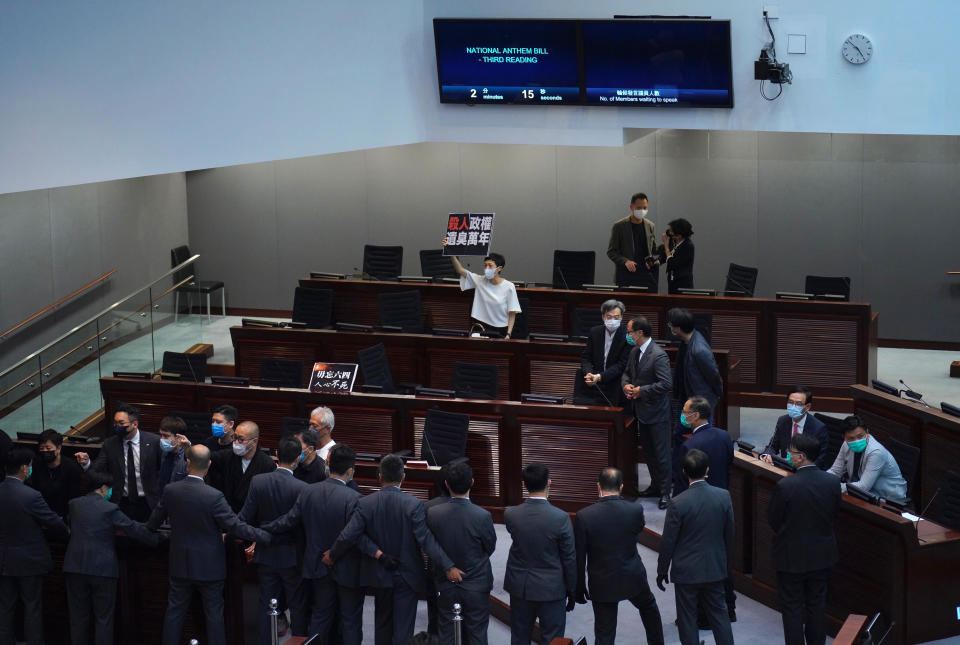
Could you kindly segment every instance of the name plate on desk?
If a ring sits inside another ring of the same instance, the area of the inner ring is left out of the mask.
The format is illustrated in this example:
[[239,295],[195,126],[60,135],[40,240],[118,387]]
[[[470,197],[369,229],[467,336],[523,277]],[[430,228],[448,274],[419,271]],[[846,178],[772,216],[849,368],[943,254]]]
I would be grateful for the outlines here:
[[316,362],[314,366],[311,375],[309,386],[310,392],[321,393],[348,393],[352,392],[359,364],[349,364]]

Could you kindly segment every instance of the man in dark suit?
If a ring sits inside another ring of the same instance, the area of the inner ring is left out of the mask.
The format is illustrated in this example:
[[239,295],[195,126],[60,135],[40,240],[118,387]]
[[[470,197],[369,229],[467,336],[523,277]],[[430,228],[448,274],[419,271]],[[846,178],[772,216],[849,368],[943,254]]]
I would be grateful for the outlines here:
[[41,645],[44,641],[42,597],[43,599],[43,576],[52,570],[53,564],[43,529],[65,539],[69,531],[60,518],[48,506],[38,491],[24,485],[25,480],[31,475],[33,454],[28,449],[14,448],[8,453],[5,468],[6,477],[0,484],[0,644],[10,645],[14,643],[14,617],[18,598],[22,601],[24,612],[24,634],[27,645]]
[[827,470],[830,466],[828,451],[829,435],[825,424],[815,417],[810,411],[813,399],[813,395],[809,388],[802,386],[794,386],[788,395],[786,408],[787,414],[779,417],[776,423],[775,430],[761,456],[766,463],[772,463],[771,455],[787,458],[789,454],[788,449],[792,436],[799,434],[809,434],[817,440],[820,448],[815,465],[823,470]]
[[[732,464],[734,451],[732,439],[727,431],[714,426],[709,422],[710,402],[703,396],[694,396],[684,402],[680,419],[685,431],[692,434],[678,447],[675,462],[678,472],[687,452],[695,448],[708,454],[710,468],[706,483],[727,490],[729,482],[729,472]],[[688,480],[681,475],[674,479],[675,492],[680,493],[688,487]]]
[[181,417],[167,416],[161,420],[158,430],[160,450],[162,454],[160,470],[158,476],[158,485],[161,495],[166,485],[172,482],[181,480],[186,477],[187,473],[185,458],[185,452],[192,445],[185,435],[187,428],[186,424]]
[[[625,501],[621,496],[623,485],[622,472],[609,466],[603,470],[598,479],[600,501],[578,511],[575,521],[575,537],[578,571],[576,601],[581,604],[591,599],[595,618],[595,645],[613,645],[616,637],[618,607],[620,600],[628,600],[638,609],[644,625],[647,643],[651,645],[663,645],[664,640],[661,616],[647,579],[647,574],[637,550],[637,540],[645,524],[642,504]],[[589,596],[587,581],[586,572],[589,572]]]
[[626,335],[628,344],[633,346],[621,379],[621,384],[625,397],[631,403],[633,413],[637,421],[637,432],[642,445],[651,480],[650,487],[641,493],[642,496],[660,496],[659,509],[667,508],[671,494],[671,444],[670,421],[670,395],[672,380],[669,360],[665,352],[652,338],[652,327],[645,317],[637,317],[629,321]]
[[379,470],[380,490],[360,499],[355,512],[328,553],[328,561],[337,562],[364,534],[386,554],[378,562],[368,557],[363,559],[363,576],[368,586],[374,587],[375,604],[375,645],[405,645],[413,634],[416,616],[417,594],[423,591],[424,566],[422,552],[428,554],[447,575],[448,580],[460,581],[462,573],[440,547],[427,527],[422,502],[400,490],[404,474],[402,458],[395,455],[387,455],[381,461]]
[[313,428],[309,427],[292,435],[300,441],[302,451],[299,464],[294,472],[294,476],[307,484],[312,484],[324,480],[327,476],[327,464],[324,458],[320,457],[317,449],[319,440],[319,432]]
[[[284,597],[290,610],[290,624],[293,636],[307,636],[308,611],[306,593],[303,587],[299,563],[303,550],[303,538],[301,530],[274,537],[270,546],[255,545],[253,560],[257,567],[260,590],[260,607],[259,644],[270,645],[272,629],[268,614],[270,599]],[[244,506],[238,515],[240,521],[261,528],[289,511],[307,485],[293,476],[301,453],[300,441],[292,437],[287,437],[279,441],[277,452],[278,468],[274,471],[257,475],[252,478]]]
[[472,503],[468,497],[473,484],[473,470],[463,461],[449,465],[445,484],[451,496],[447,502],[432,506],[427,512],[427,523],[441,547],[452,559],[456,567],[463,571],[461,583],[453,583],[444,579],[438,580],[439,601],[438,630],[441,642],[454,643],[453,603],[461,604],[464,636],[463,643],[471,645],[486,645],[489,619],[489,597],[493,584],[493,577],[490,558],[496,547],[496,535],[491,515],[488,511]]
[[[425,578],[425,591],[427,606],[427,632],[435,636],[439,636],[439,619],[437,580],[438,575],[432,575],[433,565],[428,559],[428,574]],[[429,521],[430,509],[435,506],[447,503],[451,499],[449,489],[446,484],[448,472],[453,462],[449,462],[441,467],[437,480],[438,494],[424,503],[424,509]]]
[[586,388],[577,393],[584,399],[577,404],[619,406],[622,398],[620,380],[629,351],[625,336],[625,329],[621,324],[625,308],[621,301],[610,299],[601,304],[601,313],[603,324],[591,328],[585,349],[581,357],[581,368]]
[[629,206],[628,216],[615,222],[611,230],[607,253],[608,257],[615,265],[615,283],[619,286],[629,286],[633,285],[646,286],[651,293],[658,293],[659,271],[658,265],[647,263],[646,258],[656,254],[657,244],[654,224],[647,216],[649,208],[649,199],[643,192],[632,195]]
[[76,452],[75,457],[82,468],[110,474],[113,481],[118,483],[118,496],[117,503],[121,511],[134,520],[145,521],[159,501],[159,476],[162,454],[159,444],[159,435],[139,430],[140,410],[133,406],[121,404],[113,416],[113,434],[104,441],[97,459],[92,465],[88,453]]
[[827,589],[830,571],[838,559],[838,549],[834,531],[835,522],[841,498],[840,479],[816,467],[820,447],[818,439],[808,432],[791,436],[789,447],[792,463],[797,469],[795,474],[782,478],[777,484],[767,510],[767,519],[774,531],[772,558],[777,574],[778,592],[786,645],[824,645],[826,636],[825,621]]
[[282,533],[302,526],[305,534],[305,548],[302,563],[301,577],[312,586],[312,610],[308,633],[329,634],[337,618],[338,604],[340,627],[344,645],[360,645],[362,641],[362,614],[364,594],[360,572],[361,551],[374,559],[383,555],[364,533],[358,537],[357,546],[344,550],[331,566],[322,560],[353,515],[362,494],[346,485],[353,477],[356,454],[347,444],[338,444],[330,452],[330,477],[303,489],[291,509],[284,515],[261,527],[273,533]]
[[159,536],[123,514],[117,505],[109,501],[112,495],[112,481],[108,473],[90,472],[87,477],[91,493],[69,501],[69,512],[71,535],[64,559],[63,566],[69,611],[71,640],[73,645],[86,645],[90,643],[91,613],[94,619],[93,642],[97,645],[111,645],[114,641],[114,624],[119,566],[114,542],[116,530],[151,547],[159,544]]
[[547,645],[555,638],[564,636],[566,613],[574,608],[577,577],[574,535],[568,514],[548,502],[550,483],[548,467],[543,463],[531,462],[523,470],[524,485],[530,495],[523,504],[506,508],[504,515],[505,525],[512,538],[504,579],[504,590],[510,594],[511,645],[530,644],[534,621],[539,618],[540,623],[541,645]]
[[674,393],[679,400],[684,401],[694,396],[702,396],[709,402],[710,413],[706,418],[711,418],[713,410],[723,391],[722,380],[712,349],[700,331],[695,329],[693,315],[687,309],[675,308],[668,311],[667,317],[668,323],[674,335],[679,337],[682,342],[678,355],[674,383]]
[[223,589],[226,576],[226,560],[222,535],[226,533],[267,546],[271,540],[270,534],[241,522],[230,508],[222,493],[202,481],[210,466],[210,451],[206,446],[196,445],[187,450],[188,476],[181,481],[169,484],[146,525],[151,530],[157,530],[165,520],[169,520],[170,528],[168,605],[164,619],[161,643],[165,645],[177,645],[182,642],[182,630],[194,588],[198,590],[202,598],[209,645],[225,645],[226,641],[223,613],[224,602]]
[[269,455],[259,450],[259,427],[253,421],[244,421],[236,427],[231,451],[221,450],[214,452],[212,456],[208,483],[222,492],[234,513],[238,513],[244,505],[249,489],[251,481],[255,475],[271,472],[276,469],[276,465]]
[[659,555],[657,584],[661,591],[665,591],[664,583],[670,582],[671,563],[676,600],[678,629],[681,645],[698,645],[699,641],[696,616],[698,603],[703,604],[717,645],[732,645],[734,641],[724,596],[724,582],[729,576],[728,555],[732,546],[734,527],[733,509],[730,495],[726,490],[707,484],[705,480],[709,467],[708,456],[702,451],[693,449],[684,456],[683,469],[690,483],[689,488],[674,498],[667,511]]

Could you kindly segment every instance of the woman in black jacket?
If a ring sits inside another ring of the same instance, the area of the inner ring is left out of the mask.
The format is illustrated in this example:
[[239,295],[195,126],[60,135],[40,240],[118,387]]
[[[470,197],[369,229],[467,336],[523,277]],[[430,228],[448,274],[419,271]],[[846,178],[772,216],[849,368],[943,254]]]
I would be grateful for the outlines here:
[[660,263],[666,264],[668,289],[668,294],[676,294],[680,288],[694,288],[693,276],[694,246],[690,238],[693,233],[692,226],[686,219],[680,218],[669,222],[667,231],[662,235],[663,243],[658,249]]

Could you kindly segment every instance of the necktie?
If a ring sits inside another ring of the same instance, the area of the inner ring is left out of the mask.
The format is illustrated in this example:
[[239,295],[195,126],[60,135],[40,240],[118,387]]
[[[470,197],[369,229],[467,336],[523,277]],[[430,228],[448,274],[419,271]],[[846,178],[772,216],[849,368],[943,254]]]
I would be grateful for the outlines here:
[[796,436],[798,434],[799,428],[798,423],[794,421],[792,436]]
[[127,442],[127,496],[132,501],[136,501],[138,497],[136,481],[136,472],[134,460],[134,455],[132,442]]

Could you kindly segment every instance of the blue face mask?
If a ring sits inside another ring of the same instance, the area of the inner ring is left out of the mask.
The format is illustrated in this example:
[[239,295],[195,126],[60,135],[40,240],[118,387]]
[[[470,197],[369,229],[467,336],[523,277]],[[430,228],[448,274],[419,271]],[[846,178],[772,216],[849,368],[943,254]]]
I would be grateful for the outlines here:
[[159,442],[161,451],[166,453],[173,451],[173,443],[170,439],[161,438]]
[[786,411],[788,416],[793,419],[797,419],[803,416],[803,406],[795,405],[797,404],[788,403],[786,407]]
[[32,466],[31,466],[28,471],[27,478],[28,479],[32,476],[32,472],[33,470]]
[[108,490],[104,498],[105,501],[109,501],[111,499],[112,495],[112,487],[107,489]]
[[682,426],[686,428],[690,428],[692,426],[691,425],[686,416],[682,411],[680,414],[680,422]]
[[866,447],[867,443],[867,438],[847,442],[848,447],[855,453],[860,453],[864,451]]
[[213,436],[218,438],[223,436],[225,433],[224,426],[220,424],[212,424],[211,427]]
[[792,463],[792,457],[790,452],[788,451],[787,450],[786,456],[786,460],[788,463]]
[[627,331],[626,336],[625,336],[627,344],[631,346],[635,346],[637,344],[636,343],[632,336],[632,332]]
[[305,452],[302,451],[299,457],[299,462],[304,462],[306,458],[306,456]]

